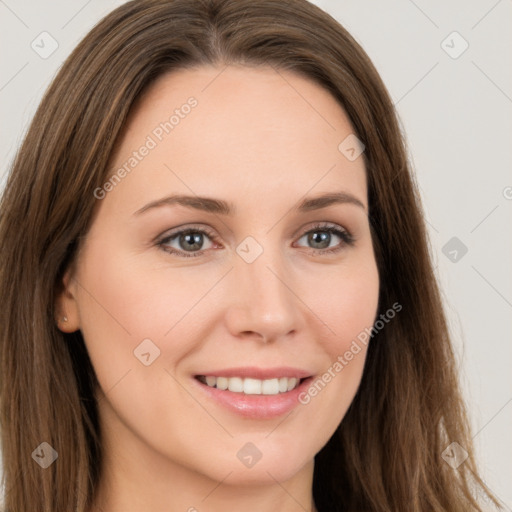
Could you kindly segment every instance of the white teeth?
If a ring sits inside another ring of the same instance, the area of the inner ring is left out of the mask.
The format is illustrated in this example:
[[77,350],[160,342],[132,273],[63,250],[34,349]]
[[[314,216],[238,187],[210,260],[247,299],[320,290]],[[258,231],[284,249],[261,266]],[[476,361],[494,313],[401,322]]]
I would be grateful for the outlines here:
[[[224,390],[228,389],[228,380],[227,378],[221,377],[216,378],[214,377],[216,381],[216,383],[215,384],[218,389]],[[213,386],[207,382],[207,383],[210,387],[215,387]]]
[[288,388],[287,386],[288,391],[292,390],[297,384],[297,379],[295,378],[291,378],[289,379],[288,380]]
[[300,384],[300,379],[283,377],[263,380],[250,378],[233,377],[229,378],[225,377],[205,376],[200,376],[199,380],[210,387],[216,387],[217,389],[253,395],[274,395],[290,391],[296,388]]
[[275,379],[264,380],[262,383],[262,394],[270,395],[274,395],[279,393],[279,381],[276,377]]
[[242,379],[238,377],[233,377],[229,379],[228,380],[228,387],[229,391],[236,392],[243,392],[244,386],[243,379]]
[[245,378],[243,384],[243,392],[246,394],[261,394],[262,392],[262,381],[257,379],[247,378]]

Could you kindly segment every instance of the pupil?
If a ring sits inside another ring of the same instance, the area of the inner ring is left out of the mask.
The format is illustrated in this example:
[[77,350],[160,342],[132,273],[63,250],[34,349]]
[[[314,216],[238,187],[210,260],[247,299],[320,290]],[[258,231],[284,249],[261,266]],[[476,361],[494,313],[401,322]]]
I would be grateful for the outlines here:
[[[330,237],[330,233],[326,232],[315,232],[310,236],[310,240],[314,243],[318,243],[323,244],[321,248],[325,248],[329,246]],[[324,243],[327,242],[327,244]]]
[[188,233],[184,235],[182,235],[182,241],[184,237],[185,242],[185,246],[190,249],[199,249],[202,244],[201,243],[202,235],[199,233],[192,234]]

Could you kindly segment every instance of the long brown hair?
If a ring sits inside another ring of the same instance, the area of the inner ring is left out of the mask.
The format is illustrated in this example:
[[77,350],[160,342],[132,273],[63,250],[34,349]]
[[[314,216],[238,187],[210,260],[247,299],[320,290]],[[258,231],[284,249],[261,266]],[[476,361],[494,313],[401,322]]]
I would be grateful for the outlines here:
[[[100,474],[102,447],[94,391],[98,383],[80,333],[64,334],[56,327],[55,297],[64,272],[74,261],[98,203],[93,192],[109,178],[109,161],[131,108],[144,89],[163,73],[174,69],[205,64],[265,65],[306,75],[331,92],[349,116],[357,137],[364,143],[371,228],[380,277],[379,313],[397,302],[403,307],[397,317],[371,339],[361,385],[342,423],[315,460],[313,494],[319,511],[481,511],[474,494],[478,493],[497,504],[478,475],[440,295],[433,272],[421,204],[392,101],[368,56],[340,24],[323,11],[304,0],[137,0],[122,5],[96,25],[65,62],[42,101],[13,164],[0,205],[0,298],[1,352],[0,413],[6,512],[84,512],[91,503]],[[43,470],[30,456],[44,440],[58,451],[58,462]],[[458,442],[470,455],[456,470],[442,459],[442,451],[453,441]]]

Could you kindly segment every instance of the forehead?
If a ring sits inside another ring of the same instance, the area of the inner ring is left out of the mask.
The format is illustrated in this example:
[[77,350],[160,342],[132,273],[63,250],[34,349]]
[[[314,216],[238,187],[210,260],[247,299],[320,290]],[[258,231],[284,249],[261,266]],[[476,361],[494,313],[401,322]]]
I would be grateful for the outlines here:
[[162,76],[149,87],[133,108],[111,166],[110,174],[123,167],[128,170],[123,181],[109,197],[110,201],[128,192],[139,202],[165,192],[180,192],[223,197],[228,195],[240,197],[255,196],[271,201],[270,194],[302,196],[310,190],[317,192],[343,187],[366,200],[366,181],[363,157],[350,162],[338,148],[339,144],[354,131],[343,109],[331,94],[313,81],[295,73],[268,67],[229,66],[224,67],[208,66],[177,70]]

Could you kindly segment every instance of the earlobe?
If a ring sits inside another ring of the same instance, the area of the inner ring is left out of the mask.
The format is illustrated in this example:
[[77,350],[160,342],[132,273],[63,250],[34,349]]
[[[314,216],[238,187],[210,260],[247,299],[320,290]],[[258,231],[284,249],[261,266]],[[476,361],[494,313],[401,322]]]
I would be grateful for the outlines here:
[[63,332],[69,333],[74,332],[80,328],[80,323],[76,289],[76,282],[71,273],[72,270],[68,269],[63,276],[62,281],[58,283],[57,290],[55,307],[56,323],[58,328]]

